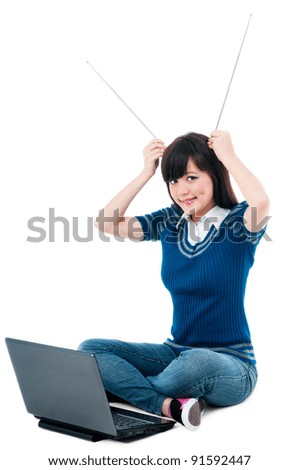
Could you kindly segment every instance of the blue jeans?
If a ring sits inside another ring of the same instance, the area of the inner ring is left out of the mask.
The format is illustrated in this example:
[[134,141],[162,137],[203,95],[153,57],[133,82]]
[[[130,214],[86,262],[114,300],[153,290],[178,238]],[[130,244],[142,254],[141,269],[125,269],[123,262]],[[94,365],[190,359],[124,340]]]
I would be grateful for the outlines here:
[[117,340],[101,339],[89,339],[80,344],[78,349],[94,354],[97,360],[102,377],[105,389],[112,394],[146,411],[161,415],[163,401],[167,398],[191,397],[196,398],[202,397],[209,404],[215,406],[228,406],[240,403],[250,395],[254,388],[257,378],[257,373],[255,365],[246,363],[236,357],[202,348],[194,348],[177,351],[165,344],[129,343]]

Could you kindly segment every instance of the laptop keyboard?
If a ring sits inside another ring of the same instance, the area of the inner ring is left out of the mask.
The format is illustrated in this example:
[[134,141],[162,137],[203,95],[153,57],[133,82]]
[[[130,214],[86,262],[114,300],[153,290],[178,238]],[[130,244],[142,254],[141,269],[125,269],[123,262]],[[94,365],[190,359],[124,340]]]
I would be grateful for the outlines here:
[[154,424],[155,422],[155,418],[150,416],[148,420],[142,419],[140,418],[130,417],[124,414],[117,412],[112,412],[112,414],[116,429],[119,430],[130,429],[142,426],[143,427],[150,424]]

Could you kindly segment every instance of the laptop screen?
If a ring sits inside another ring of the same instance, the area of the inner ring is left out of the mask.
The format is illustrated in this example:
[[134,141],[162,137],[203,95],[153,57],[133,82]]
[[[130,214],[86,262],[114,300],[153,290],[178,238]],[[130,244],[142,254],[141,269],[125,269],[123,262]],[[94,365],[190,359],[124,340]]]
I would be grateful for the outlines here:
[[83,352],[19,340],[6,337],[6,342],[26,408],[28,412],[39,418],[45,418],[93,430],[114,436],[117,434],[95,356]]

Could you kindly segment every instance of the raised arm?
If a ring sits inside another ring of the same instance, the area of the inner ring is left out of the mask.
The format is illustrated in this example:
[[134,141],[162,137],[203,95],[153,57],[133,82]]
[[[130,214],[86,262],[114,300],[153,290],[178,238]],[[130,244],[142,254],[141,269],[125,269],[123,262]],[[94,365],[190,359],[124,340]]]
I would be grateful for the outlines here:
[[163,155],[165,148],[164,142],[158,139],[154,139],[147,145],[143,151],[144,165],[142,172],[126,186],[101,210],[95,222],[95,226],[102,232],[124,238],[129,238],[133,240],[142,240],[143,234],[141,226],[136,218],[125,215],[128,207],[139,192],[152,177],[155,173],[158,163],[159,158]]
[[235,153],[230,135],[228,132],[216,130],[212,132],[208,143],[209,147],[213,149],[217,157],[224,165],[230,173],[238,185],[243,195],[249,206],[246,210],[244,215],[245,225],[250,232],[255,232],[260,231],[267,221],[270,203],[266,192],[262,184],[259,180],[242,162]]

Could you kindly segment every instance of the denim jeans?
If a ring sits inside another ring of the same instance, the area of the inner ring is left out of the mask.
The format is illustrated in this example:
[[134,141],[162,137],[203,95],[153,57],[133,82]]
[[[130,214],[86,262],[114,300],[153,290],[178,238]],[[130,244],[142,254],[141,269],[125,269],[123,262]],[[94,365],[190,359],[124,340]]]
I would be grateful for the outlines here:
[[112,394],[146,411],[161,415],[163,401],[167,398],[191,397],[196,398],[202,397],[209,404],[215,406],[228,406],[240,403],[248,397],[253,390],[257,379],[256,367],[228,354],[212,351],[206,348],[189,348],[182,351],[177,351],[166,344],[130,343],[117,340],[101,339],[89,339],[80,344],[78,349],[94,354],[98,363],[105,389]]

